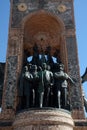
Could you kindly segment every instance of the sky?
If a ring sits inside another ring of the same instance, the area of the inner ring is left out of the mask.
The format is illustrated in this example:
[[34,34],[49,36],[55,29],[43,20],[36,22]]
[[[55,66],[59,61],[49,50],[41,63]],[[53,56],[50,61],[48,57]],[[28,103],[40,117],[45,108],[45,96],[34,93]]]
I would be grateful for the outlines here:
[[[77,43],[78,51],[78,55],[80,70],[80,75],[82,76],[85,71],[85,69],[87,66],[87,58],[86,60],[87,52],[87,38],[86,40],[87,36],[87,0],[74,0],[74,14],[75,18],[76,32]],[[10,3],[9,1],[11,0],[1,0],[0,7],[0,62],[5,62],[6,60],[6,54],[8,39],[8,33],[9,17]],[[87,83],[86,81],[83,85],[83,90],[85,91],[85,95],[87,98]]]

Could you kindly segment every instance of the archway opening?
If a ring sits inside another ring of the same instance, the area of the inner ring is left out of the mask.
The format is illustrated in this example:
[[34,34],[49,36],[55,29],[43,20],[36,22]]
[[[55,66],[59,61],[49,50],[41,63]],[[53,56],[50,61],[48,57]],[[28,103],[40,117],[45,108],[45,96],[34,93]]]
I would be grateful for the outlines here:
[[[66,54],[65,46],[65,42],[63,34],[64,34],[64,26],[61,20],[48,13],[41,11],[42,12],[38,12],[30,16],[27,19],[24,23],[24,31],[23,48],[24,52],[22,73],[25,74],[26,79],[28,78],[29,78],[31,86],[31,89],[27,91],[26,90],[27,87],[22,89],[24,89],[21,98],[19,102],[20,104],[19,106],[22,108],[36,107],[38,106],[42,108],[42,103],[44,107],[55,107],[55,106],[60,108],[60,104],[57,104],[57,99],[54,95],[55,95],[56,89],[54,90],[53,86],[56,86],[56,79],[54,82],[54,74],[60,70],[60,67],[64,67],[65,63],[64,63],[63,59],[67,59],[66,58],[65,52]],[[46,86],[45,88],[50,88],[49,97],[53,98],[52,99],[46,102],[46,99],[49,99],[44,95],[48,93],[48,89],[45,93],[45,89],[43,90],[44,92],[40,95],[38,95],[42,97],[38,97],[37,94],[38,92],[35,87],[39,88],[39,84],[41,80],[42,86]],[[62,101],[62,108],[66,108],[63,105],[63,101],[61,97],[60,101],[61,102]],[[48,87],[44,84],[47,83],[51,87]],[[55,100],[56,98],[56,102],[54,104],[53,100]],[[28,86],[28,90],[29,88],[29,86],[27,85],[24,86]],[[47,75],[45,75],[46,73],[44,72],[47,72]],[[22,78],[24,77],[21,74]],[[26,80],[25,81],[24,85],[25,83],[26,85]],[[58,96],[57,94],[56,92],[56,96]],[[51,94],[53,93],[53,96]],[[22,79],[21,82],[23,81]],[[52,89],[52,93],[51,92]],[[29,93],[30,91],[30,95]],[[29,99],[30,97],[30,101]]]
[[52,15],[48,13],[44,12],[40,12],[36,13],[32,15],[28,18],[27,19],[24,26],[24,42],[23,40],[24,46],[24,52],[25,56],[24,57],[32,56],[33,54],[33,48],[36,44],[37,45],[39,53],[40,54],[44,53],[46,56],[47,52],[47,49],[50,47],[51,50],[50,51],[51,56],[58,57],[60,58],[61,52],[61,45],[63,45],[63,40],[62,35],[64,31],[64,28],[63,23]]

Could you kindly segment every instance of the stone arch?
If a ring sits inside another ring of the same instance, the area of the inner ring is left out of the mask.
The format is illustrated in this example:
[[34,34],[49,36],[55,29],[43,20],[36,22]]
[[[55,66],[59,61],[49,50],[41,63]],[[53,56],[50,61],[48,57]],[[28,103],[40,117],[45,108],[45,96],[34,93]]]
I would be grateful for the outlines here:
[[37,44],[39,49],[39,52],[42,53],[42,49],[45,54],[45,52],[47,47],[49,46],[53,49],[51,49],[51,54],[52,56],[56,56],[60,57],[61,61],[65,64],[66,64],[66,48],[64,35],[65,31],[65,27],[63,22],[59,17],[55,16],[52,14],[48,12],[41,10],[43,11],[40,11],[30,14],[23,19],[22,24],[22,25],[24,32],[23,45],[24,51],[26,51],[29,56],[33,55],[33,48],[34,44]]

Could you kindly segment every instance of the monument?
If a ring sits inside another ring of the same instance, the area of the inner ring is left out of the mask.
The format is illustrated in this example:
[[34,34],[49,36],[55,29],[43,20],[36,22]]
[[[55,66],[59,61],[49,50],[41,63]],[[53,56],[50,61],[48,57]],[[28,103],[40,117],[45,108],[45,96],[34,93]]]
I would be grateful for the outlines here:
[[30,0],[10,0],[10,13],[9,36],[8,41],[7,56],[5,66],[4,77],[1,82],[2,86],[0,86],[0,104],[1,108],[0,119],[0,130],[45,130],[87,130],[87,121],[85,117],[84,110],[84,101],[82,93],[82,87],[80,74],[79,70],[78,55],[75,30],[74,11],[74,5],[73,7],[74,0],[34,0],[36,1]]

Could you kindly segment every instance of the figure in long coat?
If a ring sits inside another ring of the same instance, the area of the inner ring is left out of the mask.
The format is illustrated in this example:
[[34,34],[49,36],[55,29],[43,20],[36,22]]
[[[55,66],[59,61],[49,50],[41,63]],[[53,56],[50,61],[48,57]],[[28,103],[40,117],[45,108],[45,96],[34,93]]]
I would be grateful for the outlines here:
[[[20,77],[20,81],[19,90],[19,96],[21,99],[21,103],[22,107],[29,108],[30,106],[30,98],[32,83],[33,77],[31,73],[30,72],[29,73],[28,66],[24,66],[23,71]],[[23,103],[23,104],[22,105],[22,103]]]

